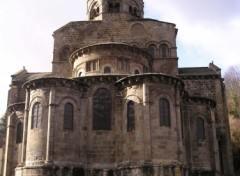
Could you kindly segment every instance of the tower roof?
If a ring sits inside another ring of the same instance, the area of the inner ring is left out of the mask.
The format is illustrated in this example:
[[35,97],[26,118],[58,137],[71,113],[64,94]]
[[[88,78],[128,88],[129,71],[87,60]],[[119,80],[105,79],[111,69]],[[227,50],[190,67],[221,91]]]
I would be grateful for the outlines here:
[[87,11],[88,19],[91,20],[109,20],[114,18],[115,16],[119,19],[132,19],[143,18],[144,11],[143,10],[144,5],[143,0],[88,0],[87,3]]

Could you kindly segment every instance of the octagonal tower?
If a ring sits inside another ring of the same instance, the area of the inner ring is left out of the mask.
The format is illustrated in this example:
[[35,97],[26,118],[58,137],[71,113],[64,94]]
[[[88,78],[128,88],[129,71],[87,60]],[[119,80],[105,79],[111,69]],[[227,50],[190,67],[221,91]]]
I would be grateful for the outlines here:
[[130,19],[134,19],[143,18],[144,10],[143,12],[144,5],[143,0],[88,0],[87,3],[87,12],[88,20],[112,20],[114,17],[120,19],[125,19],[123,20]]

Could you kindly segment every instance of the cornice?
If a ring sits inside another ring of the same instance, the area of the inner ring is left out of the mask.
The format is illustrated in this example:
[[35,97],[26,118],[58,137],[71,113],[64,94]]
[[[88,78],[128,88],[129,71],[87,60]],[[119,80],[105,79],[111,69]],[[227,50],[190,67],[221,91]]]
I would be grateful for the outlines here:
[[68,88],[75,89],[79,90],[83,92],[86,91],[86,85],[83,83],[82,82],[71,79],[63,78],[50,77],[52,78],[47,77],[49,78],[42,78],[36,79],[26,82],[23,86],[23,88],[32,90],[33,89],[48,87],[64,87]]
[[74,78],[74,80],[75,80],[79,81],[83,83],[87,86],[89,87],[95,84],[103,83],[115,85],[118,80],[122,78],[128,76],[126,75],[96,75],[92,76],[86,76]]
[[120,89],[134,85],[145,83],[158,83],[172,85],[179,88],[182,92],[184,89],[184,82],[180,79],[177,77],[172,76],[164,74],[158,73],[144,73],[146,74],[141,74],[129,76],[121,79],[117,81],[117,84]]
[[73,65],[73,64],[76,59],[84,54],[86,54],[92,52],[92,51],[101,49],[101,50],[105,51],[107,50],[118,49],[118,51],[124,50],[124,51],[128,50],[129,52],[134,53],[140,55],[141,55],[147,59],[147,60],[152,62],[152,57],[146,50],[139,48],[138,47],[123,43],[110,42],[108,43],[101,43],[84,47],[77,50],[72,53],[70,57],[69,61],[72,67]]
[[192,80],[207,79],[221,79],[221,75],[179,75],[177,76],[183,80]]
[[25,102],[17,102],[19,103],[15,103],[8,106],[7,109],[9,112],[20,111],[24,111],[25,106]]
[[203,97],[191,96],[187,96],[189,97],[185,97],[184,101],[185,103],[196,104],[200,104],[210,106],[211,108],[215,108],[216,106],[216,101],[213,100],[209,98]]

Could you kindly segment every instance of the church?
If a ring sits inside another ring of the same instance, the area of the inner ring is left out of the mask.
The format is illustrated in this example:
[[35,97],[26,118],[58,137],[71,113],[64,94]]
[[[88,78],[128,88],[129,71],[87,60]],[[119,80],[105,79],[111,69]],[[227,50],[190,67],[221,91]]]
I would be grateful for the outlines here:
[[24,68],[12,76],[8,99],[6,134],[3,155],[2,176],[195,176],[214,176],[233,175],[232,153],[224,84],[221,74],[221,69],[212,63],[205,67],[197,67],[181,68],[177,65],[179,59],[177,53],[176,39],[178,31],[175,24],[156,20],[144,18],[144,0],[87,0],[87,15],[88,21],[80,21],[70,22],[53,32],[54,44],[51,72],[33,73]]

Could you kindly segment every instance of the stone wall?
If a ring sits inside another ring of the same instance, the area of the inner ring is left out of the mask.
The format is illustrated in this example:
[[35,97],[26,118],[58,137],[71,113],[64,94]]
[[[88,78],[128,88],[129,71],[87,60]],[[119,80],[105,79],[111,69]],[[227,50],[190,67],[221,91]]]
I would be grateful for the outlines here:
[[[110,21],[112,22],[102,21],[76,22],[72,22],[61,28],[54,33],[54,46],[53,69],[53,74],[68,77],[72,74],[71,68],[68,61],[60,61],[60,55],[63,48],[69,48],[69,55],[77,49],[92,45],[97,43],[99,44],[109,42],[124,43],[136,46],[143,49],[147,49],[150,44],[155,45],[156,47],[156,53],[160,52],[159,48],[161,44],[165,43],[169,49],[169,55],[166,59],[162,60],[156,60],[157,65],[155,65],[153,72],[162,72],[174,74],[177,74],[177,67],[176,40],[176,32],[175,25],[171,23],[167,23],[148,19],[150,20],[123,21],[125,20],[118,21],[117,23]],[[159,53],[154,57],[160,58]],[[169,66],[163,63],[167,63],[170,62]],[[59,70],[65,71],[60,73]]]

